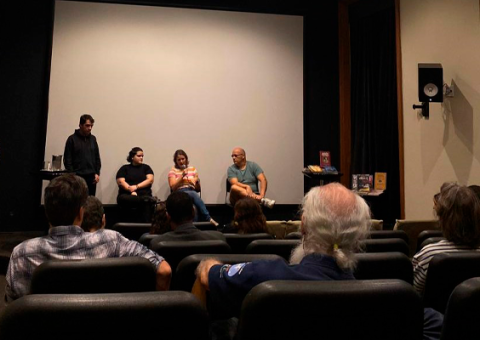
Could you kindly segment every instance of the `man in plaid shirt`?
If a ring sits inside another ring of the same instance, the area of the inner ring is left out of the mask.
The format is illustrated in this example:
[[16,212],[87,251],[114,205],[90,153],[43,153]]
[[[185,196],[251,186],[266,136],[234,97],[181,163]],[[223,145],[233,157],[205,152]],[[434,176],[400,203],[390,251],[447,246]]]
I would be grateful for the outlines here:
[[86,232],[81,228],[84,212],[84,205],[87,199],[88,191],[85,180],[73,174],[66,174],[52,180],[45,190],[45,211],[50,224],[49,235],[24,241],[13,250],[6,275],[6,292],[5,299],[7,303],[29,293],[31,277],[36,267],[47,260],[77,260],[93,258],[128,257],[137,256],[147,258],[157,270],[157,290],[168,290],[171,277],[171,268],[164,258],[135,241],[129,240],[117,232],[112,230],[100,229],[94,232]]

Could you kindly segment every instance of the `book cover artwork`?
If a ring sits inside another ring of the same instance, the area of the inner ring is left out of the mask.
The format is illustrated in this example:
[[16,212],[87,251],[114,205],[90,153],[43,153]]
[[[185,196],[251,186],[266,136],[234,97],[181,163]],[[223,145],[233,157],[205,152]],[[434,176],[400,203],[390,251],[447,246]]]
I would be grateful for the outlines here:
[[331,166],[330,152],[328,151],[320,151],[320,167],[322,167],[322,168]]
[[367,193],[371,191],[373,187],[373,175],[367,174],[356,174],[352,175],[352,190],[356,191],[361,192]]
[[322,168],[324,173],[327,174],[338,174],[338,173],[337,169],[333,166],[326,166]]
[[375,178],[374,189],[377,191],[382,191],[386,190],[386,188],[387,174],[384,172],[376,172],[375,174]]

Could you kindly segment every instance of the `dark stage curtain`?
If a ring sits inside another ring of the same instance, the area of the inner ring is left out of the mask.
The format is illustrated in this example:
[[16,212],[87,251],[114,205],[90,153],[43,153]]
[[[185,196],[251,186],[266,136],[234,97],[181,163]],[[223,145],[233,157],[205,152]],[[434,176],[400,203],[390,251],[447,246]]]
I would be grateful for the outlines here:
[[352,174],[373,174],[377,172],[387,172],[387,189],[384,194],[379,197],[371,197],[365,198],[370,204],[375,218],[382,219],[388,224],[393,224],[396,218],[400,218],[399,156],[397,105],[396,72],[395,17],[395,5],[393,0],[383,1],[361,1],[349,8],[351,49],[351,110],[352,132]]
[[2,120],[0,127],[0,176],[2,183],[0,198],[0,232],[39,230],[43,227],[44,216],[39,217],[41,191],[42,183],[39,172],[43,165],[48,105],[48,91],[54,4],[53,0],[17,0],[13,1],[1,1],[0,7],[0,113]]

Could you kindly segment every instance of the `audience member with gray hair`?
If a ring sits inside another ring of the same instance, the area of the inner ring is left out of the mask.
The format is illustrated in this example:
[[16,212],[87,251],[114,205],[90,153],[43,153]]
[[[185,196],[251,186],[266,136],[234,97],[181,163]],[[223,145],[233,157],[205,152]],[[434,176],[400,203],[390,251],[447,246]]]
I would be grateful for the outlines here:
[[332,183],[327,185],[313,188],[304,198],[302,208],[302,225],[301,229],[303,236],[301,243],[293,252],[290,262],[294,265],[289,265],[283,260],[270,261],[262,260],[232,265],[225,265],[212,258],[202,261],[197,268],[197,276],[205,289],[210,291],[211,308],[215,309],[215,315],[222,315],[225,319],[238,315],[244,297],[254,286],[262,282],[272,280],[354,280],[352,270],[355,265],[354,253],[358,248],[360,241],[367,237],[370,225],[370,210],[365,201],[359,196],[338,183]]
[[[209,309],[218,319],[211,324],[211,333],[220,338],[234,338],[241,305],[245,296],[256,285],[269,280],[354,280],[353,271],[356,264],[354,253],[359,250],[360,244],[368,235],[370,227],[370,210],[364,199],[338,183],[332,183],[327,185],[313,188],[305,195],[302,206],[302,218],[301,231],[303,236],[301,242],[292,253],[289,266],[284,260],[269,261],[261,260],[231,265],[223,264],[213,258],[202,261],[197,268],[197,280],[204,289],[209,291]],[[439,339],[444,316],[432,309],[425,308],[424,313],[424,339]]]

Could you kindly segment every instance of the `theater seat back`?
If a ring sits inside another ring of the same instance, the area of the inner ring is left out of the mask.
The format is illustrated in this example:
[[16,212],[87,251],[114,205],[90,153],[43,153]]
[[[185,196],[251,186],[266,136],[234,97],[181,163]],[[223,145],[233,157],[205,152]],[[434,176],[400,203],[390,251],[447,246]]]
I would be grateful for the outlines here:
[[444,314],[449,297],[457,285],[468,279],[475,277],[480,277],[480,252],[471,251],[471,252],[448,253],[435,255],[430,261],[425,282],[424,295],[424,302],[425,306],[433,308]]
[[154,291],[156,286],[156,268],[147,259],[138,257],[125,257],[121,258],[88,259],[75,261],[67,260],[61,260],[47,261],[43,263],[35,269],[32,277],[30,290],[31,294],[67,294],[112,293]]
[[476,277],[464,281],[455,288],[450,297],[446,308],[443,327],[441,336],[441,340],[474,339],[480,339],[480,325],[478,321],[480,320],[480,277]]
[[361,339],[378,340],[422,340],[423,324],[423,309],[420,298],[411,285],[401,280],[373,280],[359,281],[270,281],[262,283],[253,288],[244,299],[239,320],[238,335],[241,340],[288,339],[311,339],[342,340]]
[[1,340],[26,339],[158,339],[167,338],[178,339],[208,339],[208,317],[206,311],[197,298],[188,292],[168,292],[153,292],[110,294],[59,294],[53,295],[45,294],[24,296],[8,305],[0,316],[0,336]]

